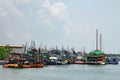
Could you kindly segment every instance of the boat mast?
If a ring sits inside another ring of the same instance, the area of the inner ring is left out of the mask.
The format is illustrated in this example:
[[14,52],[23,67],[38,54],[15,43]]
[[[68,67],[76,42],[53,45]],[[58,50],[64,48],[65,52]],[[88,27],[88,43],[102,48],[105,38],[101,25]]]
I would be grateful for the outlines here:
[[28,53],[27,52],[27,41],[24,47],[24,54]]
[[62,45],[62,53],[64,51],[64,47]]
[[85,47],[83,47],[83,54],[85,54]]
[[44,52],[47,52],[47,48],[45,44],[45,47]]
[[31,50],[33,47],[33,41],[31,39]]
[[56,44],[56,50],[58,50],[58,46]]
[[96,50],[98,50],[98,29],[96,29]]
[[67,46],[67,51],[69,51],[69,46]]
[[100,34],[100,51],[102,51],[102,34]]

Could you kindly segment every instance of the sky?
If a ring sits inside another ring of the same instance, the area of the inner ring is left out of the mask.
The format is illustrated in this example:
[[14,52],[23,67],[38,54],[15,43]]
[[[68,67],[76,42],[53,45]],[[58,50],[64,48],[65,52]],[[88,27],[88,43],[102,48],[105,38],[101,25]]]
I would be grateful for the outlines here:
[[96,32],[96,28],[102,35],[102,50],[106,53],[112,53],[116,54],[120,53],[120,35],[119,37],[120,31],[120,0],[0,0],[0,44],[26,44],[26,41],[29,45],[30,44],[31,40],[35,40],[36,46],[40,46],[44,47],[46,45],[48,49],[52,48],[57,46],[60,50],[63,46],[66,50],[69,45],[69,49],[75,47],[73,48],[77,51],[82,51],[84,46],[86,52],[89,52],[96,49],[95,47],[96,43],[95,41]]

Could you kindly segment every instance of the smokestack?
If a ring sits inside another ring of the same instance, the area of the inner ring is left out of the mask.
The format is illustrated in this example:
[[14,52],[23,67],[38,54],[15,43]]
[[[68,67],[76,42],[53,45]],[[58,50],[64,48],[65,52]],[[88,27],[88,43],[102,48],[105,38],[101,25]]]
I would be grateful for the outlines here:
[[96,29],[96,50],[98,50],[98,29]]
[[102,34],[100,34],[100,51],[102,51]]

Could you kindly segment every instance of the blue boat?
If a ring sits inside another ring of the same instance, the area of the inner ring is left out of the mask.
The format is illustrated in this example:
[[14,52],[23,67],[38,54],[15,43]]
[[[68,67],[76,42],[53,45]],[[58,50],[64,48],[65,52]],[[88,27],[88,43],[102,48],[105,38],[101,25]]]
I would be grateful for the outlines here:
[[114,57],[107,57],[105,62],[107,63],[105,64],[119,64],[118,59],[119,58],[112,56]]
[[5,64],[5,61],[0,61],[0,65],[1,65]]

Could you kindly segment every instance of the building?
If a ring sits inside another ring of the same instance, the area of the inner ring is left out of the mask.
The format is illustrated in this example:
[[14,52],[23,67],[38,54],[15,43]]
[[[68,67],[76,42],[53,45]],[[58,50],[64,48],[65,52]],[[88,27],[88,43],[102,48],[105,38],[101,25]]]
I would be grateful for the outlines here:
[[0,47],[3,47],[7,46],[11,48],[12,49],[10,53],[24,53],[25,49],[24,51],[25,48],[24,45],[20,44],[2,44],[4,45],[0,45]]

